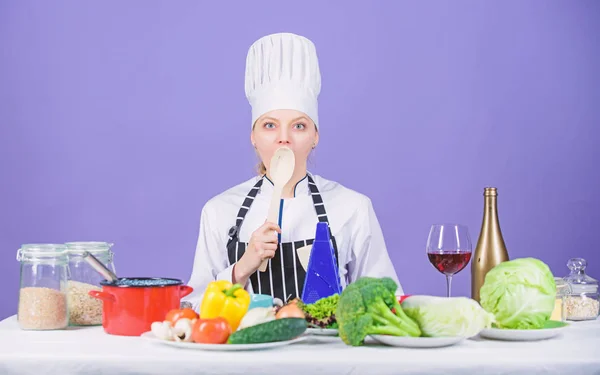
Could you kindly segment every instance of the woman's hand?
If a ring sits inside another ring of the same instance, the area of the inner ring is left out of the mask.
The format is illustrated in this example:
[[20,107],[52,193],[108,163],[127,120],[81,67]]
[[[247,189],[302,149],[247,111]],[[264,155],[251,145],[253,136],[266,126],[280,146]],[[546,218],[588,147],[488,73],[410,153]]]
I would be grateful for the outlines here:
[[251,237],[248,245],[242,257],[236,264],[233,272],[234,282],[245,285],[249,277],[258,270],[263,261],[274,257],[278,244],[278,238],[277,233],[281,233],[280,227],[276,224],[270,222],[266,222],[254,232]]

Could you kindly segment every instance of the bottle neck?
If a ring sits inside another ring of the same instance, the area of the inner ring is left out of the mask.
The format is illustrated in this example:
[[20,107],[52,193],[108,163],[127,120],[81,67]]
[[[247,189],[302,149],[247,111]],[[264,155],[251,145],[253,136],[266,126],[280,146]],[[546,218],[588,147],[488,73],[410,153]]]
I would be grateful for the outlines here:
[[487,211],[494,213],[496,213],[497,209],[497,196],[485,196],[484,199],[485,206]]
[[487,194],[484,198],[484,218],[485,222],[489,225],[498,225],[498,219],[497,200],[497,196],[493,195],[489,196]]

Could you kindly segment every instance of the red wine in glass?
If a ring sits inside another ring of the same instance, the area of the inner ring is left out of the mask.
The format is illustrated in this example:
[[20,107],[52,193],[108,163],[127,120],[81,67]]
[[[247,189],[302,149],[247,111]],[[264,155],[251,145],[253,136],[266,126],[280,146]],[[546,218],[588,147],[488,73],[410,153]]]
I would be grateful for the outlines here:
[[434,253],[431,252],[427,254],[430,262],[438,271],[446,275],[454,275],[458,273],[466,267],[470,260],[472,252],[451,252],[443,251]]
[[451,297],[451,285],[452,277],[464,269],[470,261],[472,246],[467,227],[459,224],[437,224],[431,226],[427,242],[426,250],[429,261],[438,271],[446,276],[447,284],[447,297]]

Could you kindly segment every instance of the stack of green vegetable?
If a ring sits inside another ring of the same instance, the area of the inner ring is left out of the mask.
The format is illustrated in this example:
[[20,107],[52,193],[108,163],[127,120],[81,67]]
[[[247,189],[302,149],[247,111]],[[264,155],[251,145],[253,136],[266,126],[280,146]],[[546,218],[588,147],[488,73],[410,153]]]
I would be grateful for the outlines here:
[[410,296],[400,305],[395,295],[397,284],[393,279],[386,277],[382,278],[364,277],[346,287],[340,297],[336,313],[339,329],[340,338],[347,344],[353,346],[362,346],[367,335],[377,335],[408,336],[414,337],[427,336],[433,337],[450,336],[470,337],[477,335],[482,329],[490,327],[493,321],[493,316],[482,309],[475,301],[465,297],[448,298],[425,296]]
[[354,346],[362,345],[367,335],[375,335],[439,337],[457,336],[469,338],[494,325],[499,328],[526,329],[542,329],[551,316],[555,305],[556,287],[553,275],[546,263],[534,258],[521,258],[510,261],[502,262],[488,272],[480,292],[481,304],[467,297],[457,297],[449,298],[430,296],[411,296],[405,299],[400,306],[395,294],[398,284],[390,278],[363,277],[346,287],[339,297],[334,315],[338,325],[340,338],[347,344]]
[[376,334],[400,336],[420,336],[421,332],[417,323],[408,317],[404,312],[395,296],[397,285],[391,278],[381,278],[363,277],[350,284],[343,291],[339,300],[336,312],[336,317],[338,322],[340,338],[347,344],[353,346],[363,345],[366,336]]

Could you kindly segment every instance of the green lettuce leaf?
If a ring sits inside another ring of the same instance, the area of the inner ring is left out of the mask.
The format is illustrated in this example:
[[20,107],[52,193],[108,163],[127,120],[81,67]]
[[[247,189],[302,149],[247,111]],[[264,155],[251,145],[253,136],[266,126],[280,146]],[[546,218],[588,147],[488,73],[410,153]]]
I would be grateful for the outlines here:
[[496,321],[495,325],[499,328],[516,329],[541,329],[549,319],[555,307],[556,287],[553,275],[549,267],[543,261],[533,258],[520,258],[500,263],[489,271],[480,290],[480,304],[487,311],[494,314]]
[[418,295],[414,295],[405,299],[401,305],[403,311],[412,319],[417,322],[424,336],[433,337],[453,337],[457,336],[469,338],[477,335],[482,330],[490,327],[494,320],[493,315],[484,310],[475,300],[465,297],[453,297],[449,298],[443,297]]

